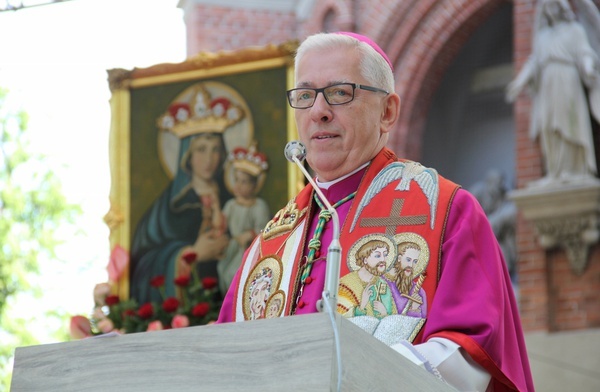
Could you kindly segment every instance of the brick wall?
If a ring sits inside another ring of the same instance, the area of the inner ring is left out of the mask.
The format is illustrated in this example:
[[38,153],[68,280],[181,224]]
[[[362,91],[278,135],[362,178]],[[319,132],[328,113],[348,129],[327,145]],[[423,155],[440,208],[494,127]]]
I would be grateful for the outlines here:
[[[245,7],[204,5],[199,1],[186,11],[187,47],[190,56],[202,51],[213,52],[299,39],[317,31],[350,30],[368,35],[380,44],[390,57],[396,69],[396,89],[402,97],[402,115],[388,145],[403,157],[419,160],[422,134],[429,104],[446,69],[467,39],[505,0],[414,0],[408,1],[386,0],[321,0],[313,2],[309,18],[298,18],[294,11],[287,12],[249,8],[246,0]],[[588,267],[582,277],[571,273],[565,253],[561,250],[545,252],[537,244],[534,229],[530,223],[520,217],[518,225],[520,308],[524,330],[565,330],[600,327],[600,248],[592,249]],[[529,182],[542,176],[542,162],[539,148],[528,136],[531,100],[523,93],[515,105],[517,186],[522,187]],[[531,52],[531,39],[535,0],[513,0],[515,72],[519,70]]]
[[600,326],[600,301],[598,293],[600,293],[600,263],[598,262],[600,255],[597,249],[590,259],[596,261],[590,263],[584,274],[579,276],[572,273],[570,265],[564,256],[563,252],[551,252],[548,256],[547,264],[548,274],[548,300],[549,316],[548,327],[550,331],[571,330]]
[[[518,222],[517,231],[519,258],[518,270],[520,293],[520,307],[523,326],[525,330],[548,329],[549,314],[548,281],[545,252],[537,245],[534,228],[530,223],[521,218]],[[517,187],[521,188],[529,182],[542,176],[542,165],[540,151],[536,144],[529,139],[529,113],[531,109],[531,99],[525,94],[521,94],[515,104],[516,144],[516,155]],[[521,68],[531,52],[531,42],[535,5],[533,0],[515,0],[513,9],[514,19],[514,57],[515,73]]]
[[232,50],[256,45],[261,46],[273,43],[280,43],[295,38],[294,29],[296,22],[295,15],[289,12],[262,10],[255,10],[244,8],[230,8],[218,6],[196,4],[185,14],[187,46],[186,45],[188,57],[201,52],[215,52],[221,50]]

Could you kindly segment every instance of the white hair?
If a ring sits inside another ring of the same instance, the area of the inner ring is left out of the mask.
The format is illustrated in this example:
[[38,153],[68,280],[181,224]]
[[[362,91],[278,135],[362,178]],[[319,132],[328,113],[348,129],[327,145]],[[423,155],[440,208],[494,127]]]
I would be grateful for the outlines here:
[[368,44],[350,36],[333,33],[317,33],[306,38],[297,49],[295,58],[296,78],[297,79],[297,71],[299,62],[306,53],[312,50],[334,50],[343,47],[357,51],[360,58],[360,70],[361,74],[372,86],[384,89],[391,93],[394,92],[394,77],[390,66],[380,53]]

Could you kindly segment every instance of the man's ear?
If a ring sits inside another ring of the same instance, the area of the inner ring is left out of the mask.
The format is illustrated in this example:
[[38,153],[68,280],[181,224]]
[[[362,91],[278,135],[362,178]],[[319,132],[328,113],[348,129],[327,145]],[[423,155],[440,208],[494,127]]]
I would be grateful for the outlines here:
[[385,98],[386,100],[382,113],[381,118],[381,132],[385,133],[389,132],[397,121],[398,120],[401,106],[401,99],[397,93],[391,93]]

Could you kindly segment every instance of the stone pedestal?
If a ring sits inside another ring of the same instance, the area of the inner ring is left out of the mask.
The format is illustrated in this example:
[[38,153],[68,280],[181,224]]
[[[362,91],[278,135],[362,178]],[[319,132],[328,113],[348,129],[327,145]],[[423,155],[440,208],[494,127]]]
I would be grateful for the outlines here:
[[597,242],[600,238],[599,222],[600,212],[600,180],[592,177],[566,181],[555,181],[543,180],[533,183],[526,188],[515,190],[509,193],[509,198],[514,201],[518,208],[525,218],[533,223],[538,236],[539,244],[545,249],[550,249],[558,247],[564,249],[567,254],[572,270],[579,275],[583,273],[586,267],[588,259],[589,247]]

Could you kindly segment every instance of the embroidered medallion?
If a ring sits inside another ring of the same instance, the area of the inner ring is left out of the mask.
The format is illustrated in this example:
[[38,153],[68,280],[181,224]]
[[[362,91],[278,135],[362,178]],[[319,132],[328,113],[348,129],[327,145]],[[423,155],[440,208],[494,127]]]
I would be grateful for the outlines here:
[[429,247],[424,238],[417,234],[408,232],[396,234],[394,238],[397,248],[397,259],[394,265],[390,270],[387,276],[395,285],[399,289],[400,297],[397,302],[400,314],[423,318],[427,317],[427,297],[425,292],[422,288],[425,278],[424,270],[426,270],[430,257]]
[[278,211],[271,221],[269,221],[262,232],[262,236],[265,240],[279,234],[291,231],[298,221],[306,212],[306,208],[299,212],[294,198],[287,203],[285,208]]
[[337,311],[352,322],[385,343],[390,345],[405,339],[412,342],[422,329],[427,317],[427,296],[422,286],[425,279],[425,273],[430,257],[429,246],[423,237],[414,232],[396,234],[393,238],[383,234],[369,234],[362,237],[352,245],[347,255],[348,273],[340,278]]
[[338,298],[338,312],[346,317],[367,316],[375,317],[380,319],[388,315],[398,313],[392,292],[395,288],[393,282],[389,281],[385,275],[393,265],[396,259],[396,247],[392,238],[381,234],[370,234],[361,238],[353,245],[348,253],[347,262],[350,272],[340,279]]
[[266,311],[265,318],[276,318],[280,317],[283,311],[285,304],[285,294],[283,290],[278,290],[272,295],[268,298],[266,305]]
[[[282,307],[285,302],[285,294],[279,288],[281,282],[283,265],[280,259],[270,256],[259,261],[252,270],[244,286],[243,295],[243,311],[245,320],[252,320],[266,318],[267,310],[267,305],[272,297],[281,299],[279,306]],[[274,301],[271,305],[276,305],[278,301]]]

